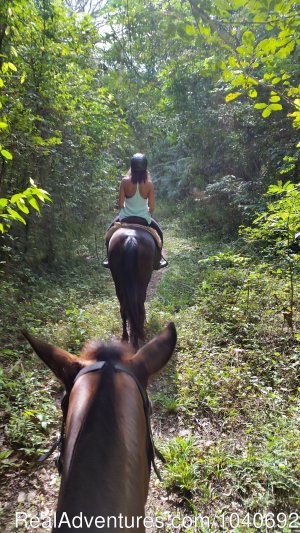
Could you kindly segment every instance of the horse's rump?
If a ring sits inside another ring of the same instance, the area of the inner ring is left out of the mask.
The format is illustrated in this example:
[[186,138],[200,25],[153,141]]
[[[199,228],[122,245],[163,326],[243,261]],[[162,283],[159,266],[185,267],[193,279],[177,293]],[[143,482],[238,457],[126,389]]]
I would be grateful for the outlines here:
[[148,225],[144,224],[144,225],[138,222],[127,222],[115,221],[107,230],[105,235],[105,239],[108,243],[114,233],[120,229],[128,228],[131,229],[138,229],[140,228],[149,233],[153,238],[159,250],[163,249],[162,248],[162,241],[156,229]]

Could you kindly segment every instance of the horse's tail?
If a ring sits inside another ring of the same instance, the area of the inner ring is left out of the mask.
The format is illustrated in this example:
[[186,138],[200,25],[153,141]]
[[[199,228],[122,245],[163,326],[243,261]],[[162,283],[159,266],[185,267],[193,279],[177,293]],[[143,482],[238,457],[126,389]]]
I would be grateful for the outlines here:
[[123,288],[124,286],[124,302],[130,326],[131,334],[135,337],[143,340],[145,335],[144,330],[145,311],[143,298],[140,293],[140,289],[138,281],[138,243],[135,237],[128,237],[125,242],[124,256],[124,261],[122,267],[124,279]]

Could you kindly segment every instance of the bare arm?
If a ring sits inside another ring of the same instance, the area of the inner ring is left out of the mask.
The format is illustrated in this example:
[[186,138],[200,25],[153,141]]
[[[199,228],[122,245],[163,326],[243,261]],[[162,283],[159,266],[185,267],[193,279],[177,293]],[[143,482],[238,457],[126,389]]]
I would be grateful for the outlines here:
[[150,214],[152,214],[155,208],[155,207],[154,188],[152,182],[150,182],[150,188],[148,196],[148,202],[149,210]]
[[120,185],[119,192],[118,206],[120,209],[124,207],[125,199],[124,181],[122,180]]

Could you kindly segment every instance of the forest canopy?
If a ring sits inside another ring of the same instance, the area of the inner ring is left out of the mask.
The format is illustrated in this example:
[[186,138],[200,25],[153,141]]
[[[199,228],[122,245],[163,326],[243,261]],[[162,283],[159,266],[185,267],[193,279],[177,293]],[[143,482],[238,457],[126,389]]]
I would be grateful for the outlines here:
[[[113,208],[117,179],[125,172],[132,151],[144,151],[149,155],[151,170],[159,192],[164,198],[197,198],[200,207],[207,201],[209,223],[222,225],[229,212],[234,214],[235,222],[225,230],[233,233],[259,200],[269,184],[282,179],[297,181],[299,166],[300,91],[299,86],[299,35],[300,11],[298,2],[269,0],[251,1],[242,0],[186,1],[142,1],[50,0],[4,0],[1,4],[0,49],[1,163],[0,187],[1,231],[6,233],[14,220],[29,223],[22,229],[14,223],[10,233],[18,238],[18,246],[30,251],[40,260],[53,261],[67,250],[72,254],[79,241],[87,239],[105,225]],[[44,207],[42,217],[28,216],[30,211],[39,209],[37,201],[49,201],[50,196],[53,202]],[[36,186],[35,197],[31,188],[29,205],[24,195],[32,179]],[[43,247],[36,244],[44,234]]]

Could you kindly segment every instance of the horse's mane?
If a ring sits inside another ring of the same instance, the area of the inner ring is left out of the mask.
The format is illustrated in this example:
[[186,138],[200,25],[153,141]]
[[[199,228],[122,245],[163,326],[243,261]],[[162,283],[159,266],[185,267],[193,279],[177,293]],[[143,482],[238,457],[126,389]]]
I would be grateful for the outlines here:
[[106,361],[110,360],[111,361],[123,361],[129,359],[133,354],[129,347],[124,355],[124,346],[120,343],[116,342],[108,346],[101,342],[96,340],[87,343],[84,347],[82,351],[81,358],[83,360]]

